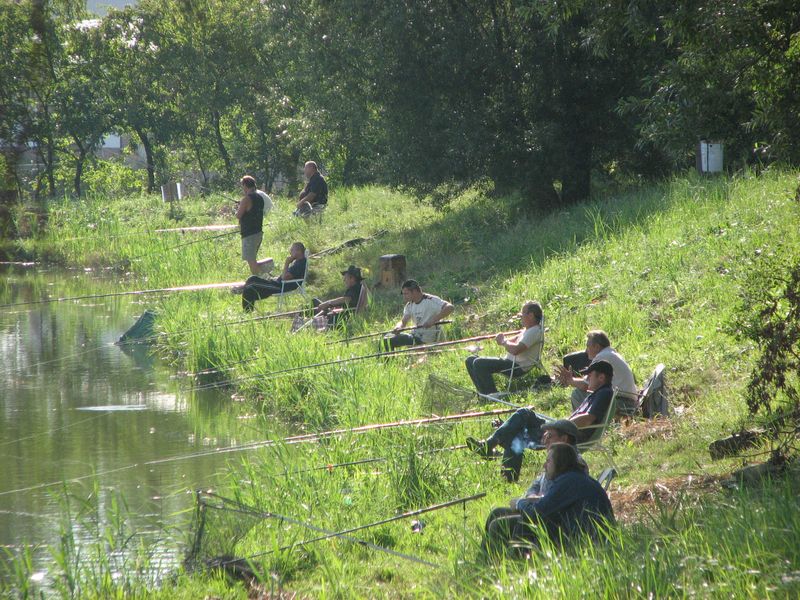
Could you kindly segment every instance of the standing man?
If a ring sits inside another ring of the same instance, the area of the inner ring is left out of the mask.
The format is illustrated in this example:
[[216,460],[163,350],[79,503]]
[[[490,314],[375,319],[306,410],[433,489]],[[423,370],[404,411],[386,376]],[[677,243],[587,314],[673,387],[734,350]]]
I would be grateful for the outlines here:
[[253,275],[247,279],[242,290],[242,308],[247,312],[251,312],[254,308],[254,304],[256,300],[267,298],[273,295],[296,289],[300,284],[296,280],[301,280],[305,277],[307,259],[305,257],[305,245],[300,242],[294,242],[290,247],[288,256],[286,257],[281,275],[277,278],[266,279]]
[[478,392],[485,395],[496,394],[497,390],[492,375],[496,373],[502,373],[507,375],[511,378],[518,377],[530,370],[533,365],[538,364],[544,340],[544,334],[541,324],[543,313],[541,305],[533,301],[527,301],[521,308],[520,316],[524,329],[512,338],[507,338],[501,333],[497,334],[495,342],[507,350],[506,358],[469,356],[466,360],[466,368]]
[[308,180],[304,190],[300,193],[295,212],[295,216],[306,216],[311,213],[312,209],[317,206],[326,205],[328,200],[328,186],[318,169],[316,162],[312,161],[307,161],[304,166],[304,176]]
[[[389,351],[401,346],[432,343],[438,340],[440,332],[440,326],[434,324],[450,315],[454,309],[453,305],[437,296],[423,293],[417,280],[409,279],[402,284],[401,291],[405,304],[402,318],[396,325],[393,333],[383,338],[383,343],[387,344]],[[402,333],[398,331],[408,326],[411,322],[418,328],[409,333]]]
[[243,196],[239,203],[236,215],[239,222],[242,245],[242,259],[248,263],[252,275],[262,274],[265,264],[258,263],[257,256],[263,237],[263,217],[272,207],[272,202],[268,195],[257,190],[255,179],[251,176],[245,174],[240,181],[243,192]]
[[[634,376],[630,367],[622,356],[612,348],[607,334],[601,330],[588,331],[586,342],[586,354],[592,363],[602,360],[610,363],[613,367],[613,377],[612,386],[618,389],[617,400],[618,414],[633,415],[638,405],[638,391],[636,387]],[[577,409],[589,394],[589,386],[587,381],[583,378],[574,377],[570,369],[559,365],[556,369],[556,377],[561,384],[575,388],[572,393],[571,400],[573,410]]]

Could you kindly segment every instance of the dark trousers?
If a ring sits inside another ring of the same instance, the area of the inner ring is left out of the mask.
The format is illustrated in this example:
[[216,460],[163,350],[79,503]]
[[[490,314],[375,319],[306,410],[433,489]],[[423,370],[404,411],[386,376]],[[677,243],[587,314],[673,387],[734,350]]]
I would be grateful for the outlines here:
[[526,542],[536,546],[536,539],[529,526],[530,522],[525,516],[509,507],[497,507],[492,510],[487,519],[485,526],[485,536],[482,546],[485,552],[497,554],[505,551],[513,541]]
[[407,333],[399,333],[384,337],[382,341],[383,347],[391,351],[399,347],[408,346],[412,346],[421,343],[421,339]]
[[[281,281],[275,278],[265,279],[254,275],[248,278],[245,283],[242,293],[242,308],[247,312],[251,312],[254,308],[254,304],[256,300],[268,298],[272,295],[281,294]],[[284,283],[283,291],[288,291],[296,289],[300,285],[294,282]]]
[[518,480],[523,461],[524,451],[528,440],[539,444],[542,435],[541,426],[545,421],[536,415],[531,408],[521,408],[511,415],[487,440],[488,445],[492,448],[499,445],[504,449],[502,467],[503,474],[510,482]]
[[484,394],[496,393],[498,391],[492,376],[495,373],[499,373],[509,376],[513,378],[521,376],[527,371],[512,361],[504,358],[490,357],[481,357],[471,356],[466,359],[466,368],[478,392]]

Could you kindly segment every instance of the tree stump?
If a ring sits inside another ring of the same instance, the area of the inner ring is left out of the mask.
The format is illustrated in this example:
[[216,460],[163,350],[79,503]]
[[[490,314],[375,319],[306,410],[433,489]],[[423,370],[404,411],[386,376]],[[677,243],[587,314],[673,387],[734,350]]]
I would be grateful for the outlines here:
[[385,255],[380,257],[380,286],[387,288],[401,286],[406,279],[406,260],[405,255],[395,254]]

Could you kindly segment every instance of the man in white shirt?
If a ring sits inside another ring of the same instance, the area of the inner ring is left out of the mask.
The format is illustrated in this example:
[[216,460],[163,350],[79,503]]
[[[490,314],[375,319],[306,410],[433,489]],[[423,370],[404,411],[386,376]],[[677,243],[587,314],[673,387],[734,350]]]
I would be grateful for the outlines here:
[[[609,362],[613,367],[614,376],[611,383],[612,387],[618,389],[617,400],[617,413],[631,416],[635,412],[638,402],[638,392],[631,368],[620,354],[613,349],[606,333],[601,330],[594,330],[587,333],[586,354],[592,363],[602,360]],[[574,377],[571,370],[562,366],[556,366],[556,377],[561,384],[575,388],[572,393],[571,399],[573,410],[577,409],[588,395],[588,384],[584,378]]]
[[507,353],[504,358],[471,356],[466,359],[466,368],[478,392],[482,394],[491,394],[498,393],[492,375],[496,373],[501,373],[512,378],[520,376],[530,370],[535,364],[539,364],[541,352],[544,341],[543,329],[541,323],[543,312],[540,304],[532,301],[526,301],[519,313],[524,329],[511,338],[507,338],[501,333],[495,337],[496,343],[506,349]]
[[[384,337],[382,342],[391,350],[403,346],[432,343],[439,339],[440,328],[436,323],[444,319],[454,311],[454,305],[434,295],[423,293],[418,282],[410,278],[402,284],[401,291],[403,298],[406,302],[402,318],[396,325],[393,333]],[[413,323],[415,327],[411,332],[405,333],[398,330],[408,327],[409,323]]]

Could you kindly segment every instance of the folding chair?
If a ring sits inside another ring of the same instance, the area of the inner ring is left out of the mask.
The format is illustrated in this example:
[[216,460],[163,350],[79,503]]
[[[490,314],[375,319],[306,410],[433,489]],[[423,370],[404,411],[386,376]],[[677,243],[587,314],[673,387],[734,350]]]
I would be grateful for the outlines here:
[[598,475],[597,480],[603,488],[603,489],[607,491],[613,479],[616,477],[617,473],[616,469],[612,467],[607,467]]
[[612,467],[615,467],[612,455],[609,449],[602,444],[602,439],[612,420],[616,412],[617,397],[618,389],[615,388],[606,413],[602,421],[593,425],[579,428],[579,431],[591,430],[591,437],[585,441],[577,444],[578,451],[582,453],[592,450],[598,450],[604,453],[607,457]]
[[[542,339],[539,345],[537,355],[537,359],[535,362],[521,377],[536,370],[543,373],[545,369],[541,361],[541,357],[545,340],[545,335],[544,316],[539,323],[542,329]],[[516,366],[516,355],[512,360],[512,364],[507,387],[505,393],[507,395],[512,393],[512,384],[514,380],[513,376]]]
[[[281,280],[281,290],[279,294],[276,294],[278,298],[277,309],[280,310],[282,306],[283,297],[294,292],[299,292],[307,300],[307,295],[305,289],[306,281],[309,269],[309,250],[306,248],[304,255],[306,260],[304,273],[302,279]],[[285,285],[288,283],[298,283],[297,287],[293,289],[285,290]]]

